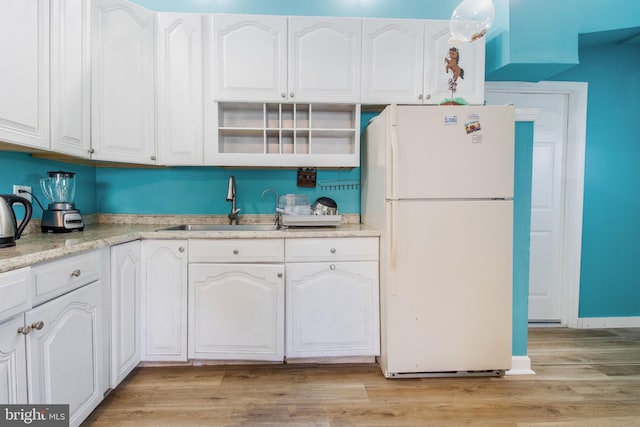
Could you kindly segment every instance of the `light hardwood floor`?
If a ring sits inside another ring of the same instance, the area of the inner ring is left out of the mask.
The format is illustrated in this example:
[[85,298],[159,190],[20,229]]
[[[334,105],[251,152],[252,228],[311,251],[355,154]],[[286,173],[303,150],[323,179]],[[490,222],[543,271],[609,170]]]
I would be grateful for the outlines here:
[[580,330],[561,328],[532,328],[529,332],[529,353],[535,375],[475,378],[385,379],[376,366],[328,366],[272,365],[138,368],[115,390],[104,401],[84,423],[88,426],[183,426],[196,425],[219,426],[451,426],[584,427],[619,427],[640,426],[640,328],[622,329]]

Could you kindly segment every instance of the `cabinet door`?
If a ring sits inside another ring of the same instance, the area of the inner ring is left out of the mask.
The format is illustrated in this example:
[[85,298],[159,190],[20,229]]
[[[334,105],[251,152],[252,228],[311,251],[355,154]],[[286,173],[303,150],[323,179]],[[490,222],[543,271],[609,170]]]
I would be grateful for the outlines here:
[[363,61],[362,84],[362,103],[379,104],[399,103],[406,104],[422,104],[423,94],[424,20],[378,19],[363,19]]
[[24,325],[24,317],[21,315],[1,324],[0,325],[0,404],[27,404],[27,385],[26,362],[25,341],[23,335],[17,332],[19,328]]
[[1,0],[0,5],[0,56],[3,64],[0,68],[0,140],[48,150],[50,146],[49,113],[49,2],[40,0]]
[[157,106],[158,114],[157,129],[158,163],[165,165],[201,165],[203,161],[203,77],[202,18],[200,14],[157,13]]
[[155,126],[154,43],[155,37],[153,13],[126,0],[95,0],[93,16],[92,71],[92,147],[95,152],[93,158],[100,160],[121,161],[132,163],[155,163]]
[[52,0],[51,5],[51,146],[54,151],[88,158],[90,148],[90,2],[83,0]]
[[147,361],[187,361],[187,242],[179,240],[144,240],[142,244],[142,301],[141,318],[142,330],[141,359]]
[[140,363],[140,315],[141,277],[140,271],[141,241],[136,241],[120,245],[112,246],[111,251],[111,356],[110,384],[113,389]]
[[323,102],[360,103],[361,59],[361,18],[290,17],[288,34],[289,42],[288,85],[290,102]]
[[213,51],[214,55],[213,73],[215,100],[224,100],[274,102],[281,102],[286,99],[287,85],[287,18],[283,16],[237,15],[216,15],[214,19]]
[[101,298],[101,282],[97,281],[36,307],[25,314],[25,324],[32,325],[42,322],[41,329],[34,328],[26,337],[27,341],[28,388],[29,402],[33,404],[65,403],[70,405],[70,425],[79,425],[102,400],[104,389],[101,372],[104,361],[102,313]]
[[189,357],[199,359],[226,359],[282,361],[284,353],[284,265],[232,264],[191,264],[189,268]]
[[361,262],[317,263],[287,263],[286,268],[286,357],[365,356],[379,355],[379,320],[378,265],[376,261]]
[[448,42],[451,37],[448,21],[425,21],[425,36],[424,93],[425,103],[432,104],[439,104],[452,98],[452,94],[449,88],[449,81],[454,75],[453,71],[447,69],[447,59],[450,55],[449,50],[454,46],[458,51],[458,60],[457,64],[464,72],[456,79],[457,85],[456,90],[453,94],[453,99],[462,98],[469,104],[484,105],[485,53],[485,37],[470,43],[462,43],[452,46]]

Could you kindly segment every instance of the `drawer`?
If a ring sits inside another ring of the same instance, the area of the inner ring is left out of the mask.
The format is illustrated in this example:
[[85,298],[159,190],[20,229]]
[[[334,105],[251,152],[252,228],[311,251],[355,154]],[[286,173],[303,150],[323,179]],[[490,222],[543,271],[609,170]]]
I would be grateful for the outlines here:
[[33,302],[34,306],[67,292],[93,282],[100,279],[101,273],[101,251],[94,251],[87,253],[68,257],[58,260],[37,265],[32,269],[33,285]]
[[285,239],[285,256],[286,262],[334,261],[377,261],[379,256],[378,241],[378,237],[362,237],[358,238],[317,238]]
[[283,239],[223,239],[221,240],[189,240],[188,247],[188,255],[189,263],[282,263],[284,260],[284,243]]
[[31,298],[30,267],[27,267],[11,271],[4,273],[0,273],[0,322],[8,318],[25,311],[31,309]]

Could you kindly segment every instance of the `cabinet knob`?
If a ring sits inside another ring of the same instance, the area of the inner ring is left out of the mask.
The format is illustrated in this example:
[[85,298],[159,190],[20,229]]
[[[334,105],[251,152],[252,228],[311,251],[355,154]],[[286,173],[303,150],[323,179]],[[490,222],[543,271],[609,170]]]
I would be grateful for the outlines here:
[[331,248],[330,251],[330,253],[334,254],[336,253],[336,249],[335,248]]
[[418,96],[418,100],[419,98],[421,100],[423,97],[422,93],[421,95],[420,93]]
[[44,325],[44,322],[42,321],[38,321],[31,324],[31,326],[32,329],[40,330],[43,329]]
[[75,270],[71,273],[72,278],[73,277],[80,277],[81,273],[81,270],[79,269],[77,269]]
[[88,150],[89,155],[90,154],[94,154],[95,153],[95,149],[91,148]]
[[184,247],[179,247],[178,250],[180,253],[184,253],[185,249]]
[[235,249],[234,248],[233,253],[234,255],[238,255],[239,254],[239,250]]
[[286,98],[286,93],[284,92],[282,92],[281,95],[282,98]]
[[152,156],[149,158],[153,161],[157,160],[156,159],[156,156]]
[[277,277],[280,278],[284,277],[283,276],[283,274],[281,273],[277,273]]
[[330,270],[335,270],[336,267],[335,264],[330,264]]
[[426,97],[426,99],[431,99],[431,95],[429,94],[427,94]]
[[17,332],[24,335],[28,335],[32,330],[32,327],[29,325],[26,326],[18,328]]
[[294,92],[291,92],[290,94],[290,98],[293,98],[294,96]]

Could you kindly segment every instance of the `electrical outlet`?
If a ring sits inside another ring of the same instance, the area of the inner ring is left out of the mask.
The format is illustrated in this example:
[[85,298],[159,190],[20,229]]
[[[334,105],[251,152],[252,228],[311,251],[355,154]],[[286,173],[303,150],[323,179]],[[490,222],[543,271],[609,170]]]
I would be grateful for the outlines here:
[[[26,199],[30,202],[32,202],[32,195],[30,194],[32,190],[32,187],[27,185],[13,185],[13,194],[16,195],[20,196]],[[30,192],[28,193],[24,192],[20,192],[20,190],[24,190]]]

